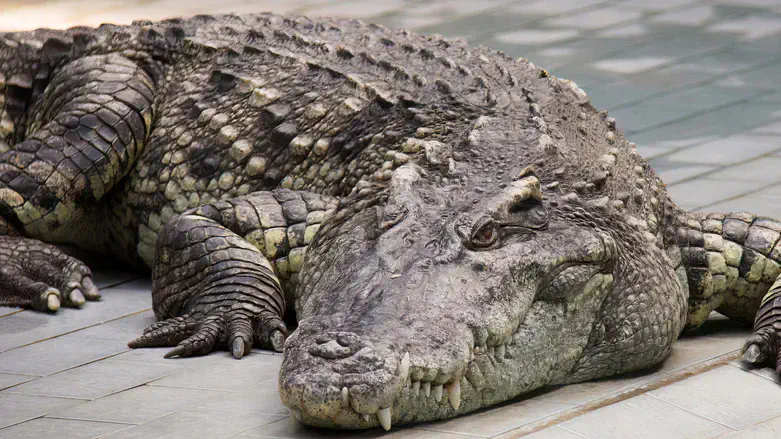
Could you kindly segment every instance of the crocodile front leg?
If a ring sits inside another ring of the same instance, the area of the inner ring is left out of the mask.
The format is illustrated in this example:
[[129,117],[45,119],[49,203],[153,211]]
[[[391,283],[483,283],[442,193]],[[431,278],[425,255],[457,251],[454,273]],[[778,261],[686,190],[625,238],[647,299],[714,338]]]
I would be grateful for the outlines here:
[[102,236],[92,227],[78,227],[78,223],[131,168],[143,146],[150,127],[155,86],[151,77],[136,63],[120,55],[96,55],[82,58],[67,64],[55,74],[46,89],[25,138],[0,155],[0,294],[0,305],[32,307],[39,310],[56,311],[60,305],[81,306],[87,300],[97,300],[100,296],[92,281],[89,268],[45,242],[92,242],[100,249]]
[[234,357],[239,358],[248,353],[254,344],[281,352],[287,331],[282,318],[286,308],[285,290],[292,292],[308,245],[329,210],[335,207],[335,199],[307,193],[278,190],[273,192],[259,192],[242,197],[210,204],[186,212],[166,225],[159,234],[153,272],[153,299],[156,316],[161,320],[146,329],[144,335],[129,343],[131,348],[162,346],[176,346],[165,357],[207,354],[220,345],[229,345]]

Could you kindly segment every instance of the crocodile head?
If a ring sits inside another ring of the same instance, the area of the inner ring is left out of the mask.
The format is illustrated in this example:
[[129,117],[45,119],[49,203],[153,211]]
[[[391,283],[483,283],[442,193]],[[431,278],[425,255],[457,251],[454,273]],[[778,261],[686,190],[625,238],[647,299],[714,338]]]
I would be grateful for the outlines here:
[[599,364],[582,361],[603,307],[612,292],[619,250],[612,234],[594,225],[586,210],[555,202],[557,196],[542,195],[539,175],[527,170],[501,184],[484,179],[449,185],[417,165],[408,164],[396,169],[383,195],[355,200],[340,208],[311,245],[297,295],[298,330],[286,341],[279,381],[280,398],[303,423],[325,427],[364,428],[447,418],[499,403],[547,384],[566,382],[570,377],[588,375],[581,368],[599,369]]

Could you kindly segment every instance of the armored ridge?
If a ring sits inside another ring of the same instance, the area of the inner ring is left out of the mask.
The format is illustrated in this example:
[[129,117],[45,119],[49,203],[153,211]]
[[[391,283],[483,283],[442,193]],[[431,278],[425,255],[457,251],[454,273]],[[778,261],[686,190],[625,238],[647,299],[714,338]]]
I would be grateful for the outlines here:
[[[303,422],[330,427],[359,428],[447,418],[494,404],[547,384],[582,381],[649,367],[665,359],[682,328],[699,326],[715,308],[738,320],[750,321],[770,289],[746,355],[756,363],[775,357],[774,319],[780,223],[751,215],[687,214],[671,203],[661,182],[605,113],[596,111],[576,83],[556,78],[525,60],[515,61],[496,51],[434,36],[422,36],[357,22],[258,15],[206,17],[119,26],[5,34],[0,42],[0,80],[5,104],[0,115],[0,281],[5,288],[0,303],[52,311],[99,298],[87,267],[46,243],[69,242],[152,268],[156,323],[130,346],[174,346],[168,356],[200,355],[226,345],[238,359],[256,345],[285,351],[279,386],[282,399]],[[290,337],[282,317],[293,310],[299,326]]]

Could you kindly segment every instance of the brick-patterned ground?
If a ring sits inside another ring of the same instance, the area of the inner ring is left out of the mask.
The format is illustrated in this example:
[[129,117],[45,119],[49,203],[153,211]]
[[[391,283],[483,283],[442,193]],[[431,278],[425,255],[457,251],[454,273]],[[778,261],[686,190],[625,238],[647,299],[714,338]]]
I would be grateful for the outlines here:
[[[679,205],[696,210],[745,210],[781,218],[781,122],[781,0],[453,0],[449,1],[359,0],[196,1],[174,0],[0,0],[0,30],[89,25],[205,13],[263,11],[353,17],[425,33],[438,33],[505,50],[509,55],[526,57],[560,77],[572,79],[588,92],[596,106],[606,109],[662,177]],[[334,434],[306,429],[292,421],[276,397],[275,376],[281,357],[258,351],[238,362],[223,354],[184,360],[162,360],[162,350],[129,351],[124,344],[153,320],[148,281],[107,268],[98,269],[105,300],[78,311],[62,309],[57,316],[0,308],[0,438],[145,438],[376,437],[380,432]],[[532,438],[644,438],[781,437],[781,393],[769,369],[747,372],[740,363],[717,359],[719,366],[702,373],[704,363],[738,350],[748,331],[717,317],[708,322],[700,337],[684,337],[660,369],[627,378],[548,389],[501,407],[451,421],[396,430],[390,436],[404,438],[516,437],[534,430]],[[694,375],[661,387],[671,376]],[[626,397],[609,399],[625,391]]]

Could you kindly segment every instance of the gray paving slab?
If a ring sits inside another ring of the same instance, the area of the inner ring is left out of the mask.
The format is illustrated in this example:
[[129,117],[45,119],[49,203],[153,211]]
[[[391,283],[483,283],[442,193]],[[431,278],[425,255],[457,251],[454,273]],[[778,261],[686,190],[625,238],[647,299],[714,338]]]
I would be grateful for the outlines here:
[[59,419],[40,418],[19,424],[0,430],[0,435],[5,439],[91,439],[128,428],[128,424],[122,424]]
[[[49,417],[135,424],[140,424],[197,406],[205,401],[221,397],[223,392],[211,390],[176,388],[167,388],[148,386],[141,386],[51,413]],[[247,415],[256,415],[245,411]]]
[[245,414],[222,411],[217,412],[200,409],[182,411],[104,436],[107,439],[190,439],[195,436],[201,439],[214,439],[223,438],[264,425],[282,418],[278,415],[260,415],[256,414],[249,416]]
[[752,130],[752,133],[760,134],[764,134],[777,136],[781,136],[781,122],[775,122]]
[[725,200],[702,208],[703,211],[712,212],[751,212],[760,215],[776,218],[781,218],[781,201],[776,198],[766,197],[762,196],[762,190],[754,194],[750,194],[736,199]]
[[58,337],[0,353],[0,372],[36,375],[48,375],[115,355],[128,350],[126,344],[110,342],[102,343],[95,343],[90,340],[65,337]]
[[733,182],[721,180],[712,180],[704,178],[701,178],[667,186],[668,192],[677,205],[687,209],[695,210],[711,206],[729,199],[753,192],[762,187],[762,183],[752,182]]
[[37,378],[37,376],[24,375],[16,374],[0,373],[0,391],[8,388]]
[[441,422],[422,424],[418,428],[432,431],[475,435],[485,437],[491,437],[570,409],[575,408],[576,404],[545,401],[524,400],[519,402],[463,417]]
[[655,398],[644,394],[594,411],[560,424],[563,428],[589,439],[695,439],[710,438],[733,431],[729,427],[699,416]]
[[[107,340],[126,343],[142,335],[145,328],[157,321],[152,310],[148,310],[140,312],[92,326],[70,333],[68,337],[98,340]],[[145,290],[142,294],[148,294]]]
[[713,141],[677,152],[666,157],[669,161],[673,161],[698,164],[719,165],[727,165],[732,163],[746,161],[781,150],[781,138],[773,136],[767,136],[744,134],[740,134]]
[[256,387],[250,386],[240,392],[223,392],[197,407],[206,410],[224,410],[249,414],[289,415],[289,410],[282,404],[281,400],[273,388],[274,383],[265,382],[264,385]]
[[[722,179],[728,181],[755,181],[765,183],[772,183],[781,181],[781,157],[771,156],[767,157],[762,157],[742,164],[726,167],[713,173],[708,175],[708,179]],[[780,146],[781,144],[781,139],[778,139]]]
[[572,14],[555,18],[547,19],[541,22],[540,25],[545,27],[562,28],[571,28],[585,30],[594,30],[618,25],[628,21],[633,21],[641,17],[644,14],[636,9],[619,6],[607,5],[604,7],[587,10]]
[[715,166],[688,164],[690,163],[680,163],[658,160],[652,160],[652,166],[656,173],[666,184],[670,185],[678,183],[682,181],[690,179],[695,176],[703,174],[717,170],[719,167]]
[[[736,430],[742,429],[777,416],[781,415],[781,391],[768,385],[767,380],[752,374],[746,374],[744,370],[729,364],[648,393],[649,395],[703,417],[712,420]],[[756,401],[763,401],[758,405]]]
[[[85,401],[76,399],[57,398],[29,395],[25,395],[0,392],[0,428],[16,424],[42,416],[59,409],[82,403]],[[2,430],[0,430],[0,436],[2,436]]]
[[177,367],[174,361],[167,365],[159,364],[147,364],[119,361],[110,359],[88,364],[21,384],[6,390],[6,392],[48,396],[88,399],[94,399],[142,385],[182,371],[183,367]]
[[[288,416],[282,419],[251,429],[230,437],[232,439],[274,438],[295,439],[315,439],[338,438],[346,437],[350,438],[365,437],[376,437],[376,432],[368,432],[364,433],[352,431],[340,431],[317,429],[306,426],[297,421],[292,416]],[[400,438],[408,439],[416,436],[420,438],[431,437],[431,433],[416,429],[394,429],[387,435],[394,438]],[[465,439],[464,435],[459,439]]]
[[142,311],[151,308],[151,282],[149,278],[125,283],[115,287],[107,288],[102,291],[103,299],[98,302],[87,302],[82,309],[62,308],[56,313],[51,314],[28,310],[0,318],[0,352],[87,327]]
[[179,367],[196,368],[205,365],[212,365],[218,362],[232,358],[228,352],[222,351],[217,351],[205,356],[198,356],[182,358],[164,358],[165,354],[173,348],[163,347],[161,348],[155,348],[133,349],[115,356],[114,359],[121,361],[148,364],[153,364],[174,365]]
[[637,9],[649,12],[659,12],[700,2],[702,0],[629,0],[621,4],[625,7],[637,8]]
[[781,417],[777,417],[739,431],[723,436],[723,439],[776,439],[781,437]]
[[525,439],[583,439],[583,437],[567,430],[559,426],[554,426],[536,432],[528,435],[524,436]]
[[225,356],[221,360],[201,367],[194,368],[156,381],[150,385],[159,386],[204,389],[230,391],[239,391],[265,384],[272,388],[276,388],[276,380],[281,362],[281,355],[252,354],[238,360]]

